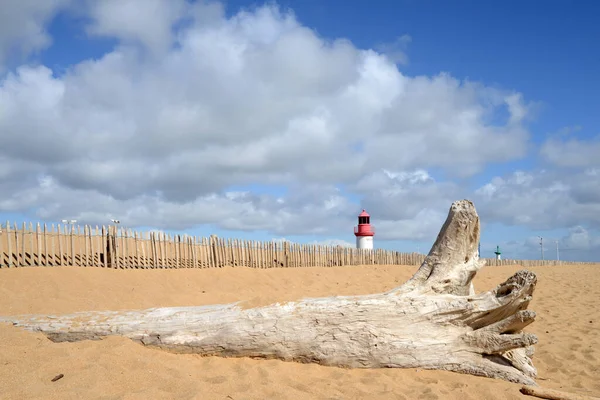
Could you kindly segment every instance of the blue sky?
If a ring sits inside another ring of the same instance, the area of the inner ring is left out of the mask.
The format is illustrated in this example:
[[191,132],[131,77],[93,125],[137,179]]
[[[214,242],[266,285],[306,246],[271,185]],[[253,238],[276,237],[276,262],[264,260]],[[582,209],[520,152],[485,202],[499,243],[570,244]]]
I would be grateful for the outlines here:
[[[482,252],[490,257],[498,244],[506,257],[538,258],[537,235],[548,239],[547,253],[554,255],[556,239],[566,259],[600,260],[600,118],[599,113],[600,27],[594,22],[600,8],[595,2],[535,1],[414,1],[382,2],[303,1],[200,3],[158,0],[96,3],[83,1],[58,0],[38,7],[11,2],[0,20],[0,137],[5,140],[0,159],[0,189],[15,195],[0,202],[0,220],[53,222],[72,217],[86,223],[101,224],[113,217],[134,228],[264,240],[283,237],[298,242],[353,242],[353,225],[360,210],[367,206],[377,231],[375,246],[404,251],[428,250],[453,199],[473,198],[483,221]],[[44,151],[56,153],[56,160],[41,160]],[[29,21],[40,31],[26,31]]]

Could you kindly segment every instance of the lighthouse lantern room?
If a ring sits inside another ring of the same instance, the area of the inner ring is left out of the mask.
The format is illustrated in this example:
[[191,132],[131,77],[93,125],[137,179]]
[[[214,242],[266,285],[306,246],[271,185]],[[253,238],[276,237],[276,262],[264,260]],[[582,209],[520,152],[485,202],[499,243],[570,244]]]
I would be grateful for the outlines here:
[[354,233],[356,237],[356,247],[359,249],[373,249],[373,241],[374,233],[373,228],[370,224],[370,215],[364,210],[359,214],[358,219],[358,226],[354,228]]

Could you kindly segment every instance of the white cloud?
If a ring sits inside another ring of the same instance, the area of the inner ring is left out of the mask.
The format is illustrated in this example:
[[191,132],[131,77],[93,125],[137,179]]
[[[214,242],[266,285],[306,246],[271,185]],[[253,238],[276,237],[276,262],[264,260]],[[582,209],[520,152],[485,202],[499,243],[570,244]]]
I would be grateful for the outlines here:
[[445,219],[450,205],[453,201],[459,199],[461,192],[456,184],[448,182],[437,182],[424,170],[394,172],[386,170],[382,170],[364,177],[350,188],[364,196],[362,203],[365,208],[375,213],[380,221],[374,223],[376,227],[377,237],[381,239],[410,239],[408,240],[434,239]]
[[[439,167],[452,176],[470,177],[490,162],[502,162],[523,156],[529,135],[522,124],[529,110],[521,95],[458,80],[446,74],[412,77],[403,75],[386,55],[357,48],[346,39],[328,41],[271,5],[225,17],[220,4],[149,0],[140,9],[135,1],[89,2],[90,33],[117,38],[119,45],[100,58],[81,61],[59,76],[45,66],[23,65],[0,82],[0,191],[12,194],[1,199],[0,211],[34,212],[46,219],[72,218],[96,223],[115,215],[129,226],[151,226],[163,229],[181,229],[204,223],[216,224],[225,229],[267,230],[280,235],[309,233],[326,235],[353,227],[359,207],[335,188],[342,184],[361,196],[363,205],[372,211],[379,239],[434,238],[452,201],[465,196],[456,184],[434,180],[427,171]],[[230,189],[255,184],[289,186],[288,194],[274,196]],[[490,122],[505,109],[510,117],[499,123]]]
[[559,245],[564,250],[587,250],[585,251],[593,250],[600,251],[600,237],[594,235],[582,226],[577,226],[570,229],[569,234],[560,240]]
[[570,138],[564,137],[554,137],[546,141],[541,147],[540,154],[549,162],[554,165],[561,167],[591,167],[600,168],[600,136],[587,140],[583,140],[576,138]]
[[106,0],[98,1],[90,0],[88,4],[91,21],[87,28],[87,32],[94,35],[113,37],[117,38],[128,44],[140,44],[152,52],[159,54],[168,50],[174,40],[173,33],[173,24],[182,17],[190,5],[184,0]]
[[405,34],[398,37],[392,42],[387,43],[383,43],[377,46],[375,49],[384,54],[393,62],[399,64],[408,64],[409,59],[406,52],[408,45],[412,42],[412,38],[409,34]]
[[596,229],[600,228],[600,169],[588,169],[587,170],[566,172],[561,170],[528,172],[518,171],[504,178],[497,177],[475,191],[474,200],[476,204],[480,204],[479,212],[486,221],[525,226],[536,229],[551,229],[568,228],[577,225],[585,225]]
[[20,60],[32,53],[45,48],[50,45],[52,41],[46,29],[47,24],[56,14],[59,10],[67,5],[71,0],[2,0],[0,7],[0,73],[2,73],[9,56],[15,56]]
[[143,195],[127,200],[119,200],[93,189],[74,189],[62,186],[49,177],[42,177],[36,185],[29,183],[27,188],[3,197],[0,201],[0,210],[16,212],[36,207],[39,218],[50,220],[59,220],[63,218],[77,219],[80,223],[106,225],[113,218],[119,219],[127,227],[145,226],[158,228],[180,230],[192,228],[199,223],[210,223],[223,229],[236,230],[267,230],[280,235],[316,234],[321,235],[329,235],[351,229],[357,207],[352,204],[334,188],[318,185],[291,187],[284,201],[280,201],[274,196],[253,194],[249,192],[226,192],[219,194],[208,194],[187,202],[179,203],[166,200],[161,195]]
[[[450,174],[461,177],[467,177],[479,172],[485,164],[492,162],[502,162],[523,156],[526,150],[527,133],[520,122],[525,108],[519,97],[511,93],[503,93],[468,82],[461,83],[447,74],[441,74],[431,78],[427,77],[405,78],[403,89],[390,104],[388,110],[381,118],[377,138],[366,143],[367,152],[370,161],[391,169],[405,169],[417,167],[442,167]],[[485,123],[500,110],[507,108],[509,112],[509,117],[505,124],[499,126]]]

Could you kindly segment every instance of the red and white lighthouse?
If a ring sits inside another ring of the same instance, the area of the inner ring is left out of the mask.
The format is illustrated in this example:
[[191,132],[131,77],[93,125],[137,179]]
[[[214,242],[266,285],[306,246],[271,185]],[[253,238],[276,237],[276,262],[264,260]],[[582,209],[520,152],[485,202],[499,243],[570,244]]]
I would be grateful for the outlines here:
[[370,216],[364,209],[358,216],[358,226],[354,228],[354,233],[356,237],[356,247],[359,249],[373,249],[373,242],[374,232],[373,228],[370,224]]

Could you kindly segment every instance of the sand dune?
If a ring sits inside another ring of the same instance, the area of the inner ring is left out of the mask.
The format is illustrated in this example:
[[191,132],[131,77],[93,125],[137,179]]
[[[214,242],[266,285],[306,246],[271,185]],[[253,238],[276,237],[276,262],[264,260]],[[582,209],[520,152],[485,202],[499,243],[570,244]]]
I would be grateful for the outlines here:
[[[112,337],[104,340],[72,343],[52,343],[41,334],[29,333],[5,324],[0,324],[0,399],[369,399],[512,399],[525,398],[518,392],[519,386],[501,381],[439,371],[385,369],[379,370],[352,370],[269,360],[233,359],[172,354],[143,347],[124,338]],[[415,272],[415,267],[371,266],[365,267],[313,268],[257,270],[242,268],[229,268],[209,270],[114,270],[72,267],[0,269],[0,315],[32,313],[68,313],[77,311],[199,305],[248,300],[247,306],[319,296],[375,293],[397,286]],[[600,396],[600,266],[529,267],[538,274],[539,282],[530,307],[538,313],[537,321],[526,329],[539,335],[534,361],[539,371],[539,383],[546,387],[582,394]],[[517,267],[486,267],[477,275],[475,282],[477,291],[490,289],[521,268]],[[61,372],[65,376],[54,383],[50,380]]]

